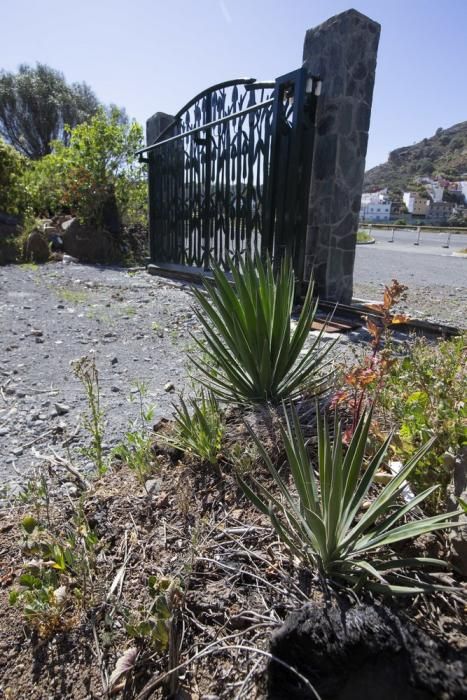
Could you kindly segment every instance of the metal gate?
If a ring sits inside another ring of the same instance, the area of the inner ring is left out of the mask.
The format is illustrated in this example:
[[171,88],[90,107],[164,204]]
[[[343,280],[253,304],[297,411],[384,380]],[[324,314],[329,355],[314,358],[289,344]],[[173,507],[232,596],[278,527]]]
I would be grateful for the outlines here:
[[313,149],[315,111],[319,80],[300,69],[271,82],[259,82],[254,79],[239,79],[216,85],[196,96],[178,112],[173,121],[158,137],[155,143],[138,152],[141,161],[148,162],[150,245],[151,261],[159,265],[175,264],[187,269],[197,268],[208,270],[212,259],[227,268],[229,260],[256,251],[269,254],[277,262],[286,250],[292,255],[297,279],[303,280],[308,197]]

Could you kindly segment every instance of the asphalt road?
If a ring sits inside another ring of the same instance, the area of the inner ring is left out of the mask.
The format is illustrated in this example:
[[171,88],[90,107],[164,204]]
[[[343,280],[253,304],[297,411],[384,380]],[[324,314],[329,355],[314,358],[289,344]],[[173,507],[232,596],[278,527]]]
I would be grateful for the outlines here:
[[467,257],[456,257],[452,253],[463,248],[467,248],[467,236],[463,234],[452,234],[449,248],[442,247],[447,244],[447,233],[421,233],[419,246],[413,245],[417,240],[417,232],[403,231],[395,231],[394,242],[389,242],[392,237],[390,230],[373,230],[372,234],[376,240],[375,245],[357,245],[354,274],[354,297],[372,300],[381,300],[384,285],[395,279],[409,287],[407,302],[404,310],[414,317],[438,321],[463,328],[467,328]]
[[[395,230],[389,229],[371,229],[371,235],[376,241],[379,249],[404,250],[405,252],[412,247],[414,252],[419,252],[427,254],[448,256],[455,252],[463,249],[467,249],[467,234],[462,234],[443,232],[427,232],[421,231],[419,238],[416,229],[410,230]],[[369,230],[366,226],[363,230]]]
[[417,239],[415,231],[395,231],[394,243],[390,243],[391,231],[373,230],[372,235],[377,241],[372,245],[358,245],[355,262],[355,279],[361,282],[380,281],[395,278],[404,284],[427,285],[443,285],[467,288],[467,258],[457,257],[451,254],[457,249],[467,248],[467,235],[462,234],[452,235],[449,249],[442,246],[446,244],[446,234],[421,233],[419,246],[414,245]]

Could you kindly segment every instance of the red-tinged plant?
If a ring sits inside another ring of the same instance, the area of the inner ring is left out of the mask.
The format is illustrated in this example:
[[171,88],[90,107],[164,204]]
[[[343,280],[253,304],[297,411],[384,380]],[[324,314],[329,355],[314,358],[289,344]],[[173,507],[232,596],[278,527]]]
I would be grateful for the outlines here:
[[392,313],[393,307],[406,298],[407,287],[393,278],[391,285],[385,287],[382,303],[369,305],[372,312],[365,317],[366,327],[371,337],[371,351],[363,359],[344,375],[344,388],[335,394],[331,402],[331,408],[342,407],[348,410],[350,414],[350,422],[344,432],[343,437],[345,444],[349,443],[362,415],[371,405],[381,389],[391,367],[395,361],[388,343],[390,339],[390,326],[408,321],[407,316]]

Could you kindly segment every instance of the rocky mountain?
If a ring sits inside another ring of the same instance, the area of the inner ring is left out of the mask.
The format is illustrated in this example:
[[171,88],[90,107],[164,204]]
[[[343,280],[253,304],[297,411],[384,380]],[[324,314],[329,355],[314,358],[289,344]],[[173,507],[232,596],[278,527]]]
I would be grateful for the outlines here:
[[434,136],[427,138],[413,145],[396,149],[390,153],[388,161],[367,171],[365,175],[364,186],[364,191],[370,191],[387,187],[394,192],[406,190],[418,178],[439,176],[451,180],[467,179],[467,120],[446,129],[438,128]]

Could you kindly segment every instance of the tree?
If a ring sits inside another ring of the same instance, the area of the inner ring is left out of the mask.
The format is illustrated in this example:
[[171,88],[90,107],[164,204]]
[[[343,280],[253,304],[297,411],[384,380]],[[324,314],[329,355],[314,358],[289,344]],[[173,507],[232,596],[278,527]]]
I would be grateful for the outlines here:
[[43,64],[37,63],[36,68],[26,65],[21,65],[17,73],[0,71],[0,133],[9,143],[26,156],[37,159],[51,153],[51,141],[58,140],[67,144],[70,132],[65,129],[66,125],[73,128],[95,114],[99,106],[97,98],[86,83],[67,84],[63,74]]
[[147,191],[145,166],[136,161],[135,152],[144,145],[142,127],[135,122],[130,122],[124,113],[115,107],[109,110],[99,109],[93,117],[72,129],[66,128],[68,146],[62,141],[53,141],[52,152],[32,165],[27,174],[27,185],[35,212],[53,214],[67,211],[77,216],[84,222],[96,225],[102,225],[104,209],[110,198],[115,197],[120,215],[125,222],[146,222]]

